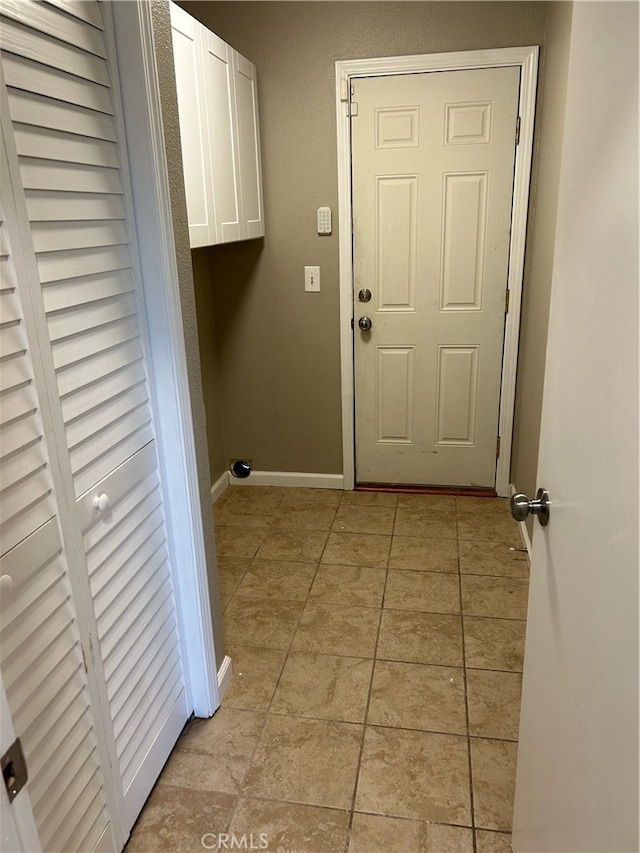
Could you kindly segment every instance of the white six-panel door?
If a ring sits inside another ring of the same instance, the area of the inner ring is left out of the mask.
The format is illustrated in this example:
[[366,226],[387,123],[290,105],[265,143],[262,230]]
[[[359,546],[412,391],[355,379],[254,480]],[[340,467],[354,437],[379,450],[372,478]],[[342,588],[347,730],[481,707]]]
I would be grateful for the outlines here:
[[[353,81],[352,156],[354,261],[356,481],[494,488],[501,378],[520,68],[501,68],[364,78]],[[372,323],[371,331],[360,331],[357,320],[367,316]],[[371,291],[371,301],[361,302],[358,295],[363,287]]]
[[[40,342],[60,464],[76,566],[84,584],[83,615],[90,629],[95,674],[103,734],[109,756],[119,821],[117,837],[125,839],[173,746],[188,713],[157,458],[146,359],[144,308],[140,287],[117,80],[109,27],[99,2],[43,4],[2,0],[2,55],[12,142],[9,167],[16,184],[18,225],[35,271],[34,306],[40,318]],[[22,703],[12,710],[16,730],[36,723],[45,738],[49,717],[32,721],[37,706]],[[63,820],[66,833],[75,833],[62,850],[88,849],[72,819]],[[6,624],[13,644],[19,636],[33,654],[35,637],[12,621]],[[30,784],[36,790],[52,775],[52,765],[37,763]],[[60,544],[52,539],[46,552],[49,566],[59,560]],[[88,775],[87,764],[77,767],[76,786]],[[39,830],[47,822],[34,803]],[[43,677],[48,668],[43,658],[39,664]],[[5,675],[10,701],[13,683]]]

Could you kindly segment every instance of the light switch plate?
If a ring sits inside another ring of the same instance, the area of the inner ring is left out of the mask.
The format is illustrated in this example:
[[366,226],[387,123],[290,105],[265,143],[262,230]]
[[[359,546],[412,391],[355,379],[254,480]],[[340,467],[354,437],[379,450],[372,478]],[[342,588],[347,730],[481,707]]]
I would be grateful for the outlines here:
[[320,266],[305,266],[305,291],[310,292],[320,292]]

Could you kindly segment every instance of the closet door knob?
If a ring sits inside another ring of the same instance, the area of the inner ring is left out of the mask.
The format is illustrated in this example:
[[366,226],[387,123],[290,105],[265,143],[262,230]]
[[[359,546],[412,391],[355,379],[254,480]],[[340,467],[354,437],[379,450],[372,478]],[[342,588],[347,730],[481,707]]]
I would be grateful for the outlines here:
[[109,498],[107,494],[104,493],[100,495],[93,498],[93,505],[98,511],[103,512],[108,509],[110,503]]

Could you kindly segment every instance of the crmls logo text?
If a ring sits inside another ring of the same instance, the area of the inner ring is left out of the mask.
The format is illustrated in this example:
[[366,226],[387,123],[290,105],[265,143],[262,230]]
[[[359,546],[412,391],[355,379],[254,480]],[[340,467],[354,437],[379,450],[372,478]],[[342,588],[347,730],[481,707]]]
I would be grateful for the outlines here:
[[266,833],[237,835],[224,833],[205,833],[201,839],[201,843],[204,848],[210,850],[264,850],[268,849],[268,836]]

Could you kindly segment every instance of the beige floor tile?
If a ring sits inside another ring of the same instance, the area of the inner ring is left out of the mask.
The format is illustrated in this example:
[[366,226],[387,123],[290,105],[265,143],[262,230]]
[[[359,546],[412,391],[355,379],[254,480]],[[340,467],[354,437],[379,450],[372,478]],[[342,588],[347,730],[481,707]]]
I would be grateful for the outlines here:
[[386,568],[388,561],[391,540],[391,536],[350,533],[339,533],[333,532],[329,536],[322,558],[321,563],[340,565],[367,566],[381,568]]
[[241,559],[253,558],[267,534],[267,529],[257,528],[245,528],[237,526],[228,526],[218,525],[215,531],[217,554],[219,560],[227,558]]
[[452,496],[438,495],[400,494],[398,497],[398,508],[407,509],[415,509],[455,512],[456,508],[456,498]]
[[184,734],[180,737],[162,779],[170,784],[231,793],[237,793],[240,789],[254,749],[265,721],[265,714],[222,706],[211,719],[195,719]]
[[370,659],[291,651],[289,655],[270,709],[272,713],[289,714],[362,723],[364,719],[373,663]]
[[303,602],[252,599],[236,594],[224,612],[223,623],[224,638],[230,646],[241,645],[248,645],[279,649],[288,649],[304,606]]
[[196,790],[165,784],[155,787],[134,827],[126,847],[127,853],[190,853],[202,853],[202,836],[207,833],[215,834],[227,832],[235,804],[235,797],[227,794]]
[[228,605],[231,598],[237,589],[241,581],[251,562],[250,558],[245,558],[239,559],[226,557],[218,561],[218,586],[223,609]]
[[473,853],[473,843],[472,830],[467,828],[405,819],[364,814],[355,812],[349,842],[349,853],[404,853]]
[[305,607],[292,643],[292,650],[370,658],[374,656],[380,616],[380,610],[368,607],[331,605],[309,601]]
[[462,599],[463,611],[464,615],[486,616],[500,618],[526,619],[528,599],[528,580],[521,578],[502,578],[467,575],[462,578]]
[[276,512],[287,495],[288,491],[287,487],[237,485],[232,483],[227,491],[228,497],[228,503],[235,506],[242,506],[264,512]]
[[465,651],[466,665],[472,668],[522,672],[523,664],[525,633],[525,621],[464,616]]
[[290,530],[282,528],[272,528],[266,536],[257,553],[258,558],[264,560],[314,562],[319,562],[326,542],[328,534],[322,531],[302,530]]
[[469,729],[471,735],[484,737],[517,740],[518,736],[522,683],[522,677],[519,673],[509,672],[498,672],[467,669],[467,690],[469,714]]
[[515,784],[517,749],[517,743],[500,740],[490,740],[471,738],[471,749],[475,823],[478,828],[511,831]]
[[481,514],[485,514],[491,512],[501,513],[506,516],[509,515],[509,498],[481,498],[477,497],[457,496],[456,503],[458,512],[464,514],[476,512]]
[[460,564],[461,573],[494,576],[517,577],[529,578],[529,570],[526,555],[519,551],[510,551],[508,544],[501,542],[494,542],[459,540]]
[[260,849],[261,844],[268,843],[267,850],[279,853],[337,853],[344,850],[349,824],[349,812],[331,809],[287,803],[240,798],[229,831],[238,838],[246,837],[248,846],[252,837],[255,849]]
[[367,719],[369,724],[467,735],[466,720],[464,674],[463,669],[376,660]]
[[511,833],[502,833],[485,830],[476,830],[475,834],[476,838],[476,845],[477,853],[512,853]]
[[383,610],[377,653],[376,658],[419,663],[438,664],[448,666],[463,666],[461,619],[456,616],[404,611]]
[[275,517],[275,512],[269,512],[262,510],[257,510],[250,506],[239,505],[230,499],[222,508],[215,510],[214,517],[217,525],[249,527],[268,528]]
[[458,544],[456,540],[438,539],[414,537],[405,537],[393,535],[389,564],[389,568],[422,571],[458,572]]
[[395,535],[413,537],[424,537],[442,539],[457,539],[457,519],[455,511],[445,511],[412,506],[408,507],[399,506],[396,512],[396,517],[393,531]]
[[396,511],[394,507],[341,505],[337,513],[331,529],[336,532],[367,533],[372,534],[391,535],[393,531],[394,520]]
[[356,809],[367,812],[466,825],[471,825],[470,795],[467,741],[465,737],[368,726],[366,731],[356,798]]
[[385,590],[384,607],[389,609],[419,611],[456,614],[460,612],[460,603],[459,580],[457,574],[447,573],[404,571],[396,570],[389,573]]
[[471,512],[458,513],[458,536],[460,540],[474,540],[501,542],[514,547],[522,547],[522,539],[516,522],[508,515],[492,510],[485,513]]
[[240,595],[255,598],[305,601],[311,586],[316,570],[316,565],[311,563],[286,562],[282,561],[267,561],[254,559],[242,579],[237,590]]
[[318,508],[323,507],[332,507],[337,508],[341,501],[343,493],[341,490],[291,487],[286,489],[282,505],[281,510],[306,507],[309,506]]
[[398,495],[394,493],[388,492],[350,491],[346,491],[342,493],[341,507],[352,506],[362,506],[395,507],[398,500]]
[[311,600],[326,603],[380,607],[382,602],[387,572],[383,569],[364,567],[321,564],[318,569],[309,596]]
[[284,650],[257,647],[239,646],[231,647],[227,644],[227,651],[231,657],[233,666],[233,677],[223,699],[223,706],[258,711],[267,710],[271,701],[287,655]]
[[350,723],[314,720],[289,716],[269,715],[245,780],[244,795],[306,804],[348,809],[351,804],[356,777],[362,732],[362,726]]
[[274,521],[274,528],[308,530],[329,531],[336,515],[336,508],[331,506],[314,506],[310,504],[294,507],[285,506],[279,513]]

